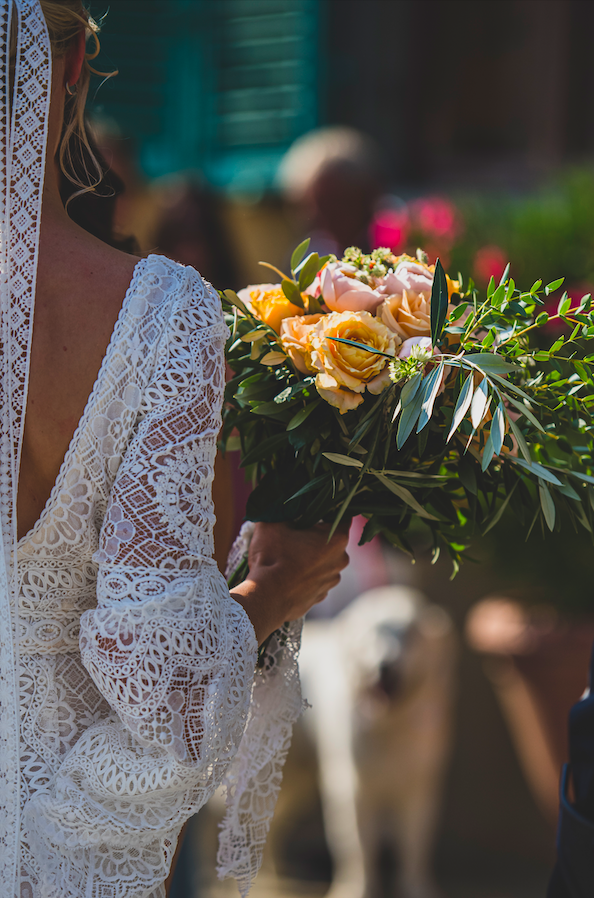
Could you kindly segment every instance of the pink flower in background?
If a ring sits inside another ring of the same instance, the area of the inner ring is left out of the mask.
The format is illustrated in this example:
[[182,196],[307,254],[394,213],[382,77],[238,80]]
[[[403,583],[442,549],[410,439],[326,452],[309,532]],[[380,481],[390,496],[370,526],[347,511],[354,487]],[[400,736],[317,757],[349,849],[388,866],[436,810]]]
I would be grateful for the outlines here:
[[409,229],[409,218],[406,209],[385,208],[378,211],[372,220],[369,231],[369,237],[372,249],[380,247],[388,247],[395,253],[399,252],[405,247]]
[[491,276],[497,281],[501,278],[508,261],[505,251],[500,247],[496,245],[486,245],[478,250],[473,261],[473,274],[477,281],[481,283],[489,283]]
[[431,196],[416,200],[410,205],[411,215],[414,227],[428,236],[434,238],[441,243],[446,242],[451,245],[461,233],[463,229],[460,213],[454,204],[448,198],[437,196]]

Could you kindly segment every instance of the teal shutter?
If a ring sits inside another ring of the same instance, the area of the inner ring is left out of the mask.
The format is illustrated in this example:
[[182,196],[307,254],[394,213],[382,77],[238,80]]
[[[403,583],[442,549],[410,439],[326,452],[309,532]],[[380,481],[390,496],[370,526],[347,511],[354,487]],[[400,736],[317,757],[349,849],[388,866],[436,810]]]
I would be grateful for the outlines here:
[[295,138],[318,124],[319,74],[318,70],[319,0],[112,0],[101,34],[102,52],[98,60],[101,69],[118,68],[119,74],[91,93],[96,112],[115,119],[123,135],[137,141],[142,167],[151,178],[180,169],[200,168],[213,183],[233,189],[259,189],[270,185],[280,157]]

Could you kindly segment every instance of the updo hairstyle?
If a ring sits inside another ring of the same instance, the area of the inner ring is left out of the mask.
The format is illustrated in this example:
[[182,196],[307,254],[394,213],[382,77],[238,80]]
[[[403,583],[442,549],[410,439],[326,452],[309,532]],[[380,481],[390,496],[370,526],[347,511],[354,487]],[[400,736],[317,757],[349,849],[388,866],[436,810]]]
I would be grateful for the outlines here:
[[104,168],[90,142],[85,121],[85,108],[91,73],[95,71],[89,63],[99,54],[98,26],[80,0],[40,0],[40,5],[46,20],[54,59],[63,58],[79,38],[81,27],[85,29],[86,40],[93,40],[93,50],[85,54],[80,76],[76,84],[67,87],[65,100],[64,123],[58,151],[58,158],[62,174],[76,188],[66,199],[67,204],[78,195],[96,189],[103,180]]
[[39,0],[47,24],[53,59],[63,58],[78,39],[81,27],[85,29],[86,40],[92,42],[92,50],[86,53],[78,82],[66,89],[63,129],[57,154],[61,172],[60,194],[70,217],[86,230],[105,242],[127,252],[137,252],[138,248],[135,239],[114,234],[115,199],[125,190],[122,181],[113,171],[109,171],[106,163],[85,118],[85,106],[92,72],[106,78],[116,75],[117,71],[108,73],[98,72],[89,63],[99,55],[100,47],[98,35],[99,27],[80,0]]

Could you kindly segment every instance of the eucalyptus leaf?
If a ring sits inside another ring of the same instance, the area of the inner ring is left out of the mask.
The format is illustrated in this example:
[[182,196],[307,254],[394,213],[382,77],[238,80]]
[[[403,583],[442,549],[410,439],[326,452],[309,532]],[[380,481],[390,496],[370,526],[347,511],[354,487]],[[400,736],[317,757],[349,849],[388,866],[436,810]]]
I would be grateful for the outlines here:
[[384,352],[380,351],[373,347],[359,342],[344,338],[326,336],[326,339],[329,340],[362,349],[370,353],[385,357],[391,360],[394,360],[394,356]]
[[511,264],[512,263],[508,262],[504,270],[500,280],[499,286],[501,286],[505,285],[509,275]]
[[299,287],[295,282],[288,279],[283,279],[281,286],[285,297],[294,305],[302,309],[305,308]]
[[420,414],[425,392],[427,378],[425,378],[421,387],[416,393],[414,397],[411,401],[403,410],[399,419],[396,438],[397,448],[401,449],[411,433],[416,424]]
[[423,373],[417,373],[411,378],[405,384],[402,388],[400,398],[403,408],[410,403],[415,396],[421,386],[423,379]]
[[349,456],[343,455],[338,453],[324,452],[323,456],[331,461],[341,465],[359,468],[363,468],[363,463],[360,461]]
[[449,479],[447,476],[420,472],[416,471],[392,470],[384,469],[380,471],[375,471],[370,469],[369,473],[380,473],[387,476],[426,481],[429,480],[439,481],[443,482]]
[[418,516],[430,520],[439,520],[435,516],[426,511],[418,502],[410,491],[401,485],[395,483],[382,474],[376,473],[375,475],[380,482],[385,487],[397,496],[414,510]]
[[436,262],[432,286],[430,310],[431,322],[431,341],[433,346],[436,345],[441,336],[447,316],[449,300],[447,280],[443,267],[439,258]]
[[305,291],[311,284],[314,280],[321,266],[320,263],[320,256],[315,252],[310,254],[301,267],[299,273],[299,288],[301,292]]
[[287,503],[300,497],[320,487],[324,482],[328,480],[329,475],[326,473],[314,478],[284,501]]
[[428,376],[427,383],[424,392],[424,397],[417,425],[417,433],[420,433],[427,424],[432,416],[434,404],[442,382],[444,367],[444,362],[441,362]]
[[307,238],[299,244],[292,253],[291,260],[291,268],[293,272],[296,269],[304,258],[309,248],[311,238]]
[[452,323],[456,322],[466,311],[469,307],[469,303],[464,302],[454,308],[449,317],[448,321]]
[[509,363],[501,356],[495,353],[481,353],[469,353],[462,357],[462,365],[469,363],[478,368],[484,373],[500,375],[504,373],[521,370],[519,366]]
[[226,298],[229,303],[236,307],[248,318],[252,318],[253,316],[244,303],[239,298],[236,292],[232,290],[228,289],[223,291],[222,295]]
[[574,477],[585,483],[594,484],[594,476],[588,475],[584,473],[571,470],[567,470],[565,473],[570,476]]
[[259,360],[261,364],[269,366],[276,366],[283,363],[287,361],[287,357],[285,353],[276,351],[272,351],[267,353]]
[[545,293],[547,296],[551,293],[558,289],[563,283],[565,279],[562,277],[552,282],[545,286]]
[[307,419],[320,404],[322,400],[317,398],[295,414],[295,415],[286,426],[286,431],[291,431],[295,429],[305,422]]
[[532,464],[532,460],[530,454],[526,441],[522,432],[516,422],[506,413],[509,425],[516,439],[518,446],[524,457],[529,464]]
[[497,457],[500,453],[503,445],[504,431],[505,413],[503,403],[500,402],[493,417],[490,430],[490,436],[492,441],[493,451]]
[[243,342],[252,342],[263,339],[268,336],[269,332],[266,328],[257,328],[240,336],[240,340]]
[[252,409],[252,414],[273,417],[279,417],[280,421],[288,412],[289,416],[292,411],[285,406],[282,406],[272,401],[270,402],[265,402],[255,406]]
[[571,306],[571,299],[568,295],[567,291],[565,291],[562,296],[558,304],[557,314],[561,316],[566,314],[569,310]]
[[491,434],[489,434],[484,448],[482,454],[481,467],[483,472],[485,472],[494,456],[494,449]]
[[330,541],[349,506],[359,487],[360,482],[358,479],[347,495],[340,508],[334,520],[329,533],[328,541]]
[[550,531],[552,532],[554,528],[556,515],[555,503],[548,488],[542,480],[539,483],[539,494],[541,506],[545,520]]
[[486,409],[488,398],[488,384],[486,378],[483,378],[476,389],[471,402],[471,419],[473,428],[476,430],[482,422]]
[[529,463],[523,459],[513,457],[509,459],[533,475],[556,486],[562,485],[561,481],[549,470],[538,462],[534,462]]
[[465,382],[461,390],[455,407],[450,431],[447,438],[446,442],[449,442],[455,432],[465,416],[471,404],[473,396],[473,386],[474,376],[472,371],[467,377]]
[[539,430],[543,433],[545,433],[544,427],[542,425],[531,411],[522,403],[512,397],[513,396],[508,396],[508,401],[516,408]]
[[504,500],[499,506],[496,512],[490,521],[488,525],[483,531],[483,537],[498,523],[507,507],[518,485],[519,481],[516,482],[510,491],[509,491]]
[[581,502],[581,498],[574,488],[566,482],[562,482],[561,486],[557,487],[557,490],[561,493],[574,501]]

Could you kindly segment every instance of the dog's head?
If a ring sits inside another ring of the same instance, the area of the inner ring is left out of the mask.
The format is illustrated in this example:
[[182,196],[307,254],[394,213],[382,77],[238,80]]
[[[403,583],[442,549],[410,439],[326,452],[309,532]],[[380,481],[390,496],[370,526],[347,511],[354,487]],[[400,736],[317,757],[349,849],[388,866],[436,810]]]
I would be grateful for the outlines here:
[[439,617],[443,627],[450,627],[449,617],[440,609],[427,606],[424,597],[416,591],[407,587],[391,586],[371,590],[363,594],[340,615],[341,640],[351,680],[351,688],[363,699],[368,698],[382,705],[397,702],[413,689],[423,676],[427,657],[426,629],[430,617],[433,629]]

